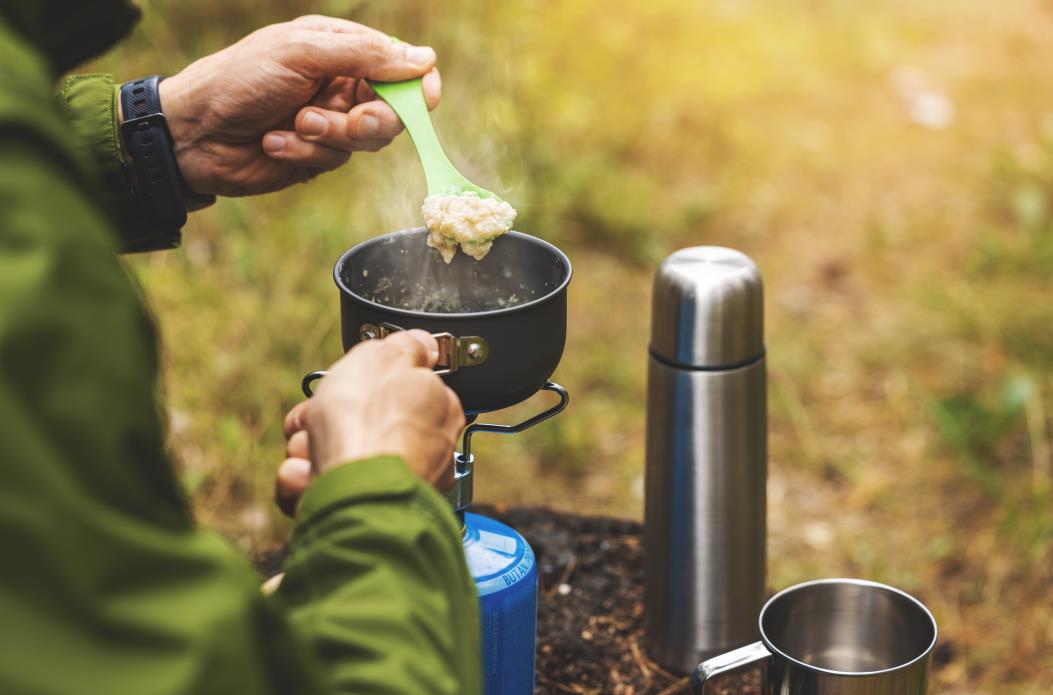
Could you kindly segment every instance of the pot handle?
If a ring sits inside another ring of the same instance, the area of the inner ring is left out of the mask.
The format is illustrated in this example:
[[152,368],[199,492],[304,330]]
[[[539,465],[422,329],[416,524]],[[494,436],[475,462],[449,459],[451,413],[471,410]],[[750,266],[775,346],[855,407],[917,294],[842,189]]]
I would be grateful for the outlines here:
[[[490,351],[489,344],[484,338],[477,336],[458,337],[448,332],[432,334],[439,346],[439,356],[435,373],[441,375],[452,374],[461,368],[480,365],[488,359]],[[364,323],[359,330],[359,342],[383,338],[394,332],[406,330],[402,327],[386,322],[376,324]]]
[[304,377],[301,383],[301,387],[304,394],[307,398],[311,398],[313,395],[313,386],[314,382],[328,375],[329,371],[312,371]]
[[772,655],[763,642],[758,641],[711,658],[701,663],[695,670],[692,677],[694,695],[706,695],[715,691],[709,685],[710,679],[719,675],[739,670],[755,663],[762,662],[761,688],[763,693],[768,677],[767,665]]
[[[489,355],[489,345],[484,338],[477,336],[458,337],[448,332],[432,334],[438,344],[439,355],[434,373],[441,376],[451,374],[464,367],[476,366],[485,362]],[[367,323],[361,326],[359,334],[359,342],[384,338],[394,332],[406,329],[386,322],[376,325]],[[302,392],[309,398],[313,396],[313,383],[326,376],[329,372],[320,370],[311,372],[304,377],[301,383]]]

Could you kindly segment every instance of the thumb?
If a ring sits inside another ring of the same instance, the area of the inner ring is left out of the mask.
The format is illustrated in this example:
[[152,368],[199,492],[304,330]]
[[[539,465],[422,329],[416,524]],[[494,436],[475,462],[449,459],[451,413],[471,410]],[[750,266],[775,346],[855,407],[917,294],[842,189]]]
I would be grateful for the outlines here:
[[289,42],[285,58],[288,63],[310,77],[321,78],[351,77],[372,79],[380,81],[397,81],[421,76],[430,71],[436,62],[435,52],[431,48],[397,42],[379,31],[369,30],[356,33],[342,33],[312,30],[298,30],[295,37]]

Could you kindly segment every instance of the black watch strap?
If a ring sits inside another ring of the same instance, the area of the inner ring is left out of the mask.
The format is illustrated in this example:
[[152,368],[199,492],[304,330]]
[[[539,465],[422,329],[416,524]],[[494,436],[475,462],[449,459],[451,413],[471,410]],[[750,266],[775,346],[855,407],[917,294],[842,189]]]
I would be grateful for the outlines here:
[[124,123],[156,114],[163,114],[160,101],[159,90],[159,84],[164,78],[158,74],[125,83],[122,87],[121,94]]
[[186,223],[188,204],[197,209],[214,201],[214,196],[197,196],[189,192],[179,170],[174,151],[174,145],[161,104],[158,86],[163,77],[155,75],[126,83],[121,87],[120,95],[123,118],[121,129],[125,147],[130,159],[136,194],[144,211],[161,232],[171,236],[167,245],[174,246],[179,244],[179,229]]

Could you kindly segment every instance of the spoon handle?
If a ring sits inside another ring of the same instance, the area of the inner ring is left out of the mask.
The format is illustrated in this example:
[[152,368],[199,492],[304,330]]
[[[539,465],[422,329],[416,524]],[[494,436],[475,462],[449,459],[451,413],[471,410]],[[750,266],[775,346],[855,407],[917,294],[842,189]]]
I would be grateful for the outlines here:
[[378,96],[391,106],[402,121],[411,137],[424,169],[429,194],[449,194],[463,188],[462,178],[448,158],[439,141],[430,117],[423,93],[421,77],[399,82],[370,82],[371,87]]

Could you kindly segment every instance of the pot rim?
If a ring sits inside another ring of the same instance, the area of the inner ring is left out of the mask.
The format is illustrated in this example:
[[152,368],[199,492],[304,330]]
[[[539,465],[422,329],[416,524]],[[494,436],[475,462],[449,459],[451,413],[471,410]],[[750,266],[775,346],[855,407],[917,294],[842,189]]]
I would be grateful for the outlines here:
[[441,319],[445,318],[460,319],[480,318],[512,314],[549,301],[565,291],[571,280],[573,273],[573,268],[568,256],[556,246],[538,237],[517,231],[508,231],[505,236],[524,239],[529,243],[535,243],[549,248],[566,267],[566,276],[558,286],[548,293],[530,301],[508,307],[474,312],[430,312],[411,310],[385,305],[369,299],[355,292],[343,281],[340,270],[359,249],[372,244],[381,243],[387,239],[428,230],[424,226],[399,230],[367,239],[355,245],[343,253],[336,262],[333,269],[334,281],[340,291],[365,304],[401,316],[425,319]]

